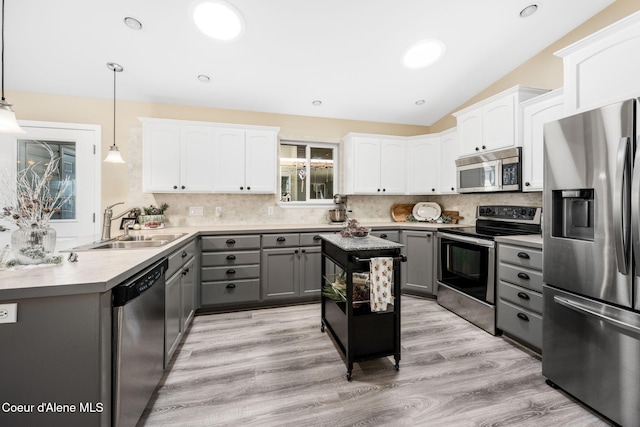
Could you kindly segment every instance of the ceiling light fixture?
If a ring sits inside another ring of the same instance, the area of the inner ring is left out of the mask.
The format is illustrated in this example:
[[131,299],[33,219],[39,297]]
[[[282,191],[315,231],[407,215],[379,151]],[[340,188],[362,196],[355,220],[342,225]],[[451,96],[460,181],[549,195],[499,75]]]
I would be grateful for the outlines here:
[[142,30],[143,26],[142,22],[137,19],[133,17],[125,17],[124,20],[125,25],[129,28],[133,30]]
[[2,70],[0,109],[0,132],[5,133],[22,134],[26,132],[18,125],[15,114],[11,108],[12,104],[10,104],[5,100],[4,83],[5,72],[4,71],[4,51],[5,13],[4,0],[2,0],[2,17],[1,50],[1,66]]
[[436,62],[445,52],[445,46],[442,41],[435,39],[427,39],[416,42],[406,49],[403,58],[404,65],[409,68],[424,68]]
[[535,4],[531,4],[520,11],[520,17],[525,18],[529,17],[535,13],[539,7]]
[[221,0],[206,0],[198,3],[193,7],[192,12],[193,19],[196,25],[205,35],[218,40],[227,41],[232,40],[240,36],[244,29],[244,22],[242,17],[238,11],[231,5]]
[[206,83],[210,82],[210,77],[206,75],[201,75],[203,74],[199,75],[198,75],[197,79],[201,82]]
[[320,106],[322,105],[322,101],[318,100],[314,100],[313,102],[312,100],[312,105],[315,106]]
[[104,160],[104,162],[111,163],[126,163],[122,158],[118,148],[115,142],[116,142],[116,73],[123,71],[123,67],[116,63],[109,62],[107,64],[107,68],[113,71],[114,90],[113,103],[113,145],[111,146],[108,154]]
[[418,106],[425,104],[425,100],[422,99],[420,100],[415,101],[415,105],[419,105]]

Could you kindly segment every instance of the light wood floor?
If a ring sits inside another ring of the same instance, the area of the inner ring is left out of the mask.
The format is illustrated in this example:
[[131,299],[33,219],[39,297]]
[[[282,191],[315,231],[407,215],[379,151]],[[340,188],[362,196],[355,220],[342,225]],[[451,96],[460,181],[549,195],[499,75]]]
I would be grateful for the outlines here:
[[316,304],[197,316],[173,363],[144,413],[139,425],[146,426],[379,426],[383,425],[404,426],[605,426],[609,424],[562,393],[546,385],[541,373],[541,361],[502,338],[492,336],[441,307],[434,301],[404,295],[402,301],[402,356],[399,372],[393,369],[393,356],[355,365],[352,383],[345,379],[346,368],[329,337],[320,331],[320,305]]

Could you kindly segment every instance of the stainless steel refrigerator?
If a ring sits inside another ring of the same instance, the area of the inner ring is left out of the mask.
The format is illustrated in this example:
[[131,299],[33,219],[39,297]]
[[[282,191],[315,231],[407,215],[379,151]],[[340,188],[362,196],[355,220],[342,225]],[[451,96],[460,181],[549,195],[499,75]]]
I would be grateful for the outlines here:
[[637,425],[640,421],[640,296],[639,288],[640,260],[640,149],[637,145],[638,100],[632,99],[548,123],[544,127],[544,167],[543,294],[544,298],[542,372],[551,384],[559,387],[615,422],[624,425]]

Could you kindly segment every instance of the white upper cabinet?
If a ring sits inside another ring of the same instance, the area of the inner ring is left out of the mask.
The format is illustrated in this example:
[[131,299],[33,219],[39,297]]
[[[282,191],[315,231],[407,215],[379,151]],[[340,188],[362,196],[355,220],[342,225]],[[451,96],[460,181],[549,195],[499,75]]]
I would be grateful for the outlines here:
[[543,191],[543,170],[544,160],[543,155],[544,137],[543,132],[545,123],[558,119],[564,116],[564,103],[563,90],[559,89],[521,103],[523,111],[523,146],[522,150],[523,178],[523,191]]
[[516,86],[453,114],[457,120],[457,131],[460,147],[460,156],[474,155],[486,151],[492,151],[522,145],[521,138],[521,129],[522,115],[519,104],[523,101],[547,92],[546,90],[521,86]]
[[214,141],[212,128],[206,126],[188,125],[143,119],[143,192],[211,192],[213,188],[213,176],[211,166],[214,153]]
[[348,194],[405,194],[405,170],[406,138],[398,137],[379,135],[349,134],[344,137],[344,192]]
[[440,137],[437,134],[433,135],[425,135],[409,138],[407,142],[407,194],[418,195],[436,194],[438,190],[438,178],[440,171]]
[[637,12],[557,52],[556,55],[563,58],[564,66],[564,86],[565,108],[568,115],[627,99],[640,96],[640,49],[640,12]]
[[249,130],[237,128],[218,128],[216,132],[216,156],[214,164],[214,191],[220,193],[232,193],[275,194],[277,190],[277,153],[278,147],[277,130]]
[[439,184],[438,186],[440,194],[453,194],[457,192],[457,177],[455,160],[460,156],[460,151],[456,128],[451,129],[440,133],[440,148],[439,177]]
[[141,118],[143,125],[143,192],[167,192],[272,193],[276,193],[278,128],[255,126],[230,125],[215,123],[145,118]]

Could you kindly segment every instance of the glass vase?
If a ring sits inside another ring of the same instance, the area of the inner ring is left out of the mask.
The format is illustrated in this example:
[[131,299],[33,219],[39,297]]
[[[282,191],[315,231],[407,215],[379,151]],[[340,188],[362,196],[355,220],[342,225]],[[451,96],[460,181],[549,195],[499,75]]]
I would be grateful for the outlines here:
[[48,256],[52,255],[55,249],[56,241],[56,233],[55,229],[46,226],[44,227],[21,227],[17,230],[13,231],[11,237],[11,244],[16,261],[20,264],[36,264],[43,263]]

